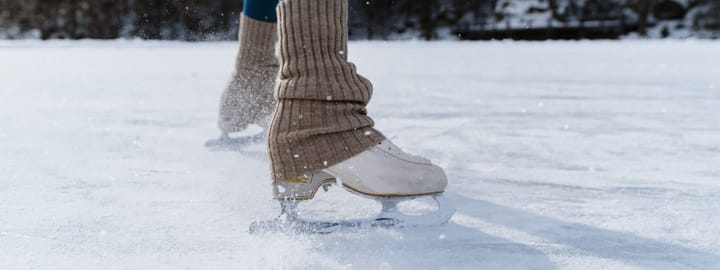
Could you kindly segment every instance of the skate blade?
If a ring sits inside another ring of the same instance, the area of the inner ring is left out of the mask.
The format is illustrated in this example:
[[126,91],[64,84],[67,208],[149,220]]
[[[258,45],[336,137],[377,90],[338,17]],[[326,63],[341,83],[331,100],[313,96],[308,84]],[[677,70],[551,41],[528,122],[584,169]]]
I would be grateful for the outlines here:
[[[394,197],[388,198],[382,197],[378,197],[357,192],[353,189],[343,185],[344,189],[349,192],[365,198],[375,200],[382,204],[383,207],[380,214],[375,219],[388,219],[397,221],[396,227],[413,227],[432,226],[446,224],[455,213],[455,208],[448,198],[442,193],[430,195],[424,195],[401,197]],[[428,198],[432,198],[435,202],[438,208],[436,211],[427,214],[413,215],[408,215],[403,213],[398,210],[397,205],[402,202],[409,201],[421,198]]]
[[249,229],[249,234],[275,233],[294,234],[328,234],[340,231],[356,230],[378,228],[390,228],[396,225],[397,221],[393,220],[377,219],[367,219],[369,220],[339,221],[307,221],[303,220],[289,221],[283,221],[277,220],[256,222],[252,223]]
[[[403,228],[408,227],[423,227],[443,225],[449,222],[455,212],[455,208],[449,200],[444,194],[438,194],[434,195],[419,196],[408,198],[394,198],[390,199],[384,198],[374,198],[384,206],[381,212],[375,219],[378,220],[390,220],[394,221],[393,227]],[[402,202],[416,199],[430,196],[436,203],[438,208],[434,211],[426,214],[412,215],[404,214],[398,210],[397,205]]]
[[397,203],[427,196],[422,196],[394,199],[372,198],[379,201],[383,204],[383,208],[380,214],[373,218],[337,221],[309,221],[298,218],[290,220],[280,218],[270,221],[253,222],[249,229],[250,234],[269,233],[304,234],[326,234],[343,231],[384,228],[386,229],[397,228],[426,227],[446,224],[455,213],[455,209],[447,198],[441,194],[437,195],[430,195],[437,203],[438,209],[432,213],[419,215],[406,215],[397,210]]
[[216,139],[212,139],[205,142],[204,146],[209,149],[214,151],[231,150],[237,149],[251,144],[263,142],[262,141],[265,137],[263,133],[250,136],[236,137],[238,138],[223,137]]

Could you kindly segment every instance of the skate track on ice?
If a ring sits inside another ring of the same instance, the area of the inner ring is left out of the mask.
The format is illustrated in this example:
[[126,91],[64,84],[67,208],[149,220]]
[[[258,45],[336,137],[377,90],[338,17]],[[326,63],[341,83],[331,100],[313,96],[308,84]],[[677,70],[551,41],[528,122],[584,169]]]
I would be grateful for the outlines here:
[[[447,193],[458,209],[450,224],[435,228],[352,232],[313,236],[249,235],[246,231],[252,221],[275,217],[279,206],[270,199],[270,184],[264,144],[252,144],[230,152],[210,152],[203,147],[204,141],[218,135],[215,125],[219,95],[231,71],[235,50],[234,43],[198,43],[119,41],[44,42],[0,40],[0,269],[603,269],[720,269],[720,64],[720,42],[637,41],[615,42],[488,43],[356,42],[350,44],[350,58],[376,87],[369,110],[380,130],[409,152],[428,156],[447,170],[451,182]],[[380,206],[335,188],[305,206],[304,215],[322,218],[353,218],[372,215]],[[411,212],[429,207],[422,201],[405,205]]]

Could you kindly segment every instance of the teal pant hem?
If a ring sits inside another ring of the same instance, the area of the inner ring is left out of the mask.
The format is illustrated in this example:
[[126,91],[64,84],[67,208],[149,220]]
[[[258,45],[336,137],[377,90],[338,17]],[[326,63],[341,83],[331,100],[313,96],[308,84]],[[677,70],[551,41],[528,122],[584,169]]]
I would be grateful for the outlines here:
[[245,0],[243,12],[246,16],[256,20],[268,22],[276,22],[277,20],[276,8],[280,0]]

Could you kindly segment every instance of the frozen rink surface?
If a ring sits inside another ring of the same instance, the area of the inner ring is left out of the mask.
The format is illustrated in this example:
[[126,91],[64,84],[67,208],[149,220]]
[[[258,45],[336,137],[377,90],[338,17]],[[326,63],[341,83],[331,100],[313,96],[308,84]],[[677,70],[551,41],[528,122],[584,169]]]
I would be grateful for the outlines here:
[[[367,42],[351,43],[349,57],[376,87],[369,110],[380,130],[409,152],[427,156],[445,168],[451,180],[447,193],[458,209],[450,224],[431,228],[353,231],[324,235],[247,234],[251,221],[274,218],[280,209],[270,197],[269,167],[264,143],[255,143],[230,151],[207,151],[202,143],[218,135],[215,125],[219,96],[231,72],[236,45],[232,43],[198,43],[121,41],[42,42],[36,41],[0,41],[0,269],[502,269],[720,269],[720,43],[695,41],[558,42],[544,43],[477,43]],[[376,203],[334,188],[303,207],[305,216],[338,219],[369,216],[380,208]],[[407,211],[419,211],[432,206],[421,200],[404,205]]]

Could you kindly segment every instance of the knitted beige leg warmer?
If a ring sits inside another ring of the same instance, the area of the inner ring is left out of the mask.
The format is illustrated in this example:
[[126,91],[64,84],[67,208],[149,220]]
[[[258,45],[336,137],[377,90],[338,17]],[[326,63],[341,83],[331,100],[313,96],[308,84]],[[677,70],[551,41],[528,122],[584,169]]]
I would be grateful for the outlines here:
[[239,45],[235,69],[232,79],[222,95],[219,114],[219,128],[226,132],[235,132],[243,130],[249,124],[258,124],[267,126],[267,122],[274,106],[273,91],[279,67],[277,58],[275,54],[275,46],[277,38],[277,24],[253,19],[242,15],[240,20]]
[[347,0],[285,0],[278,5],[280,45],[280,79],[276,91],[277,104],[270,127],[268,141],[274,182],[303,176],[309,173],[332,166],[366,150],[383,140],[384,136],[373,128],[374,122],[367,115],[366,106],[372,94],[372,86],[370,82],[356,73],[356,67],[347,61],[347,21],[348,5]]

